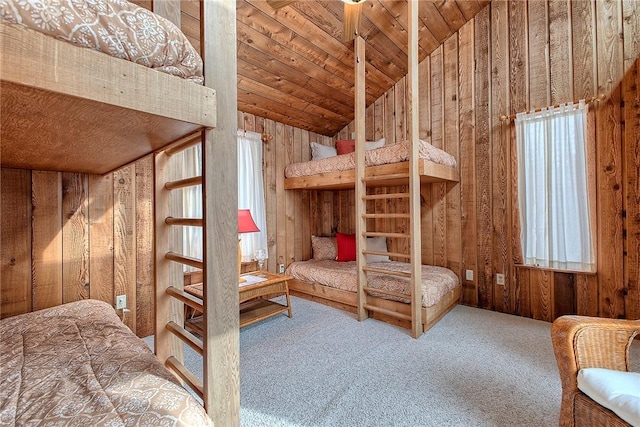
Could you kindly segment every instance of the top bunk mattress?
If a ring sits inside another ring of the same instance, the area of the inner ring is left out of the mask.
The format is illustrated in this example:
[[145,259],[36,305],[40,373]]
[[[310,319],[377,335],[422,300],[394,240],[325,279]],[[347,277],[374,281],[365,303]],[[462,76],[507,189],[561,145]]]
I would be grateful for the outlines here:
[[201,58],[182,32],[168,20],[144,8],[123,0],[0,0],[0,19],[29,28],[75,45],[92,49],[201,84],[203,83],[203,64]]
[[[357,292],[357,273],[355,261],[341,262],[326,259],[294,262],[287,268],[286,273],[296,279],[351,292]],[[436,266],[422,265],[421,271],[422,279],[422,306],[430,307],[438,303],[442,297],[459,286],[459,280],[456,274],[447,268]],[[394,276],[376,272],[368,272],[368,287],[390,291],[410,296],[410,278]],[[369,267],[410,273],[411,263],[391,261],[367,263]],[[376,294],[371,295],[410,304],[409,298],[397,298],[382,294]]]
[[111,306],[104,302],[93,300],[83,300],[63,305],[3,319],[0,323],[0,425],[114,425],[209,426],[213,424],[197,401],[158,360],[143,341],[134,335],[120,320]]
[[[290,178],[310,176],[318,174],[350,170],[355,168],[355,152],[347,153],[331,157],[299,163],[295,163],[288,165],[285,169],[285,177]],[[369,150],[365,150],[365,166],[374,166],[409,161],[409,143],[405,141]],[[432,162],[453,168],[456,168],[456,161],[453,156],[423,140],[419,140],[419,157]]]

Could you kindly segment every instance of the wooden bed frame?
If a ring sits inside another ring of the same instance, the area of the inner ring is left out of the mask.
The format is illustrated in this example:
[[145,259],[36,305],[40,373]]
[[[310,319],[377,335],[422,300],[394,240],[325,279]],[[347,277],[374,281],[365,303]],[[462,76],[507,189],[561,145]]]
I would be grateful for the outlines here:
[[[290,294],[296,296],[344,310],[353,313],[357,313],[357,293],[326,286],[319,284],[293,279],[288,281]],[[370,317],[409,329],[411,328],[411,304],[399,302],[367,295],[367,304],[379,307],[380,311],[372,312]],[[456,306],[461,296],[461,285],[446,294],[438,303],[430,307],[422,307],[422,329],[425,333],[446,314]],[[408,320],[398,319],[398,313],[407,316]],[[384,309],[395,314],[385,314]]]
[[[458,287],[433,308],[422,308],[421,270],[420,185],[441,182],[459,182],[459,174],[457,169],[419,158],[418,77],[418,3],[410,1],[408,5],[408,62],[407,97],[410,101],[407,123],[409,147],[409,161],[365,167],[365,69],[364,65],[365,45],[363,38],[357,35],[354,40],[355,78],[355,167],[351,170],[284,179],[285,190],[334,190],[355,189],[355,223],[357,276],[358,290],[352,293],[328,288],[317,284],[292,281],[289,288],[293,294],[330,304],[356,313],[358,320],[363,320],[370,316],[380,318],[410,328],[412,337],[417,338],[456,304],[462,291]],[[369,296],[367,292],[367,271],[377,271],[366,265],[366,254],[393,256],[409,260],[411,266],[409,276],[411,281],[410,304],[399,303]],[[409,254],[367,251],[366,238],[380,236],[409,239]],[[371,232],[367,230],[367,219],[398,217],[404,217],[408,214],[411,220],[408,229],[398,233],[386,232]],[[401,212],[380,214],[367,212],[367,200],[402,198],[408,199],[408,212]],[[367,187],[380,187],[403,186],[408,187],[395,193],[374,195],[367,193]]]
[[[105,174],[150,154],[154,154],[155,198],[155,353],[159,360],[201,396],[207,413],[217,425],[239,425],[239,376],[238,294],[235,282],[227,280],[237,274],[235,258],[238,237],[233,229],[222,225],[235,223],[237,183],[227,178],[226,165],[236,156],[235,135],[237,127],[237,92],[234,85],[237,75],[236,35],[235,31],[236,5],[222,1],[207,1],[202,4],[201,22],[205,85],[201,85],[89,49],[78,47],[19,25],[0,21],[0,50],[1,132],[0,163],[1,167],[95,174]],[[187,260],[171,252],[171,242],[178,242],[175,225],[180,225],[181,218],[171,223],[166,210],[172,201],[169,190],[202,183],[206,217],[198,221],[204,232],[215,236],[216,246],[207,249],[203,260]],[[202,341],[183,332],[183,313],[185,304],[195,304],[182,296],[181,263],[193,262],[211,269],[202,282],[211,302],[200,307],[206,317]],[[180,168],[167,163],[172,154],[197,143],[203,144],[203,176],[177,180],[174,172]],[[204,382],[198,379],[181,364],[184,342],[203,355]],[[157,13],[180,27],[180,0],[153,2]]]
[[[285,190],[336,190],[353,189],[355,185],[355,169],[333,172],[299,177],[285,178],[284,183]],[[393,186],[406,185],[410,168],[409,161],[365,167],[364,177],[381,177],[368,186]],[[438,182],[459,182],[459,174],[458,169],[423,159],[418,159],[418,170],[421,184],[426,184]]]
[[15,168],[104,174],[147,155],[196,130],[216,127],[216,90],[86,48],[80,48],[21,26],[1,21],[0,25],[2,113],[2,166]]

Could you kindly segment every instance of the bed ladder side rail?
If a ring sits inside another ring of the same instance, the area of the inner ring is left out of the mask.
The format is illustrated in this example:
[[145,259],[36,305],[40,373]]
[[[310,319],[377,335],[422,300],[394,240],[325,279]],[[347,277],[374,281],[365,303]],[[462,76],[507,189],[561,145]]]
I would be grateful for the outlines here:
[[408,137],[410,142],[409,159],[409,180],[410,202],[409,211],[411,216],[409,233],[411,236],[410,243],[411,267],[411,333],[414,338],[418,338],[423,333],[422,304],[421,250],[420,197],[420,190],[421,182],[419,174],[419,117],[418,48],[418,1],[408,0],[408,82],[407,86],[408,106]]
[[366,220],[363,216],[366,212],[366,201],[364,197],[367,193],[366,189],[367,183],[365,179],[365,114],[366,104],[365,81],[365,40],[357,33],[354,42],[355,96],[355,183],[355,194],[356,222],[355,226],[356,236],[356,247],[357,287],[357,317],[360,322],[368,317],[368,311],[365,307],[367,295],[364,289],[367,285],[366,264],[366,256],[362,251],[366,249]]
[[[423,332],[422,318],[421,257],[420,200],[419,153],[418,138],[419,125],[418,106],[418,52],[417,48],[418,32],[417,28],[418,16],[418,1],[409,0],[408,27],[408,84],[407,88],[409,109],[408,116],[408,133],[410,144],[408,172],[369,176],[356,173],[356,188],[360,183],[364,184],[364,189],[360,194],[356,193],[358,210],[356,212],[358,224],[362,223],[361,227],[356,229],[359,239],[358,256],[365,259],[366,253],[379,252],[366,250],[366,237],[383,237],[408,241],[408,253],[401,256],[410,262],[410,272],[400,272],[379,268],[367,267],[365,263],[358,263],[359,276],[369,272],[406,277],[410,280],[410,298],[411,306],[410,315],[398,313],[391,310],[379,308],[367,303],[367,295],[374,290],[366,284],[366,280],[359,279],[358,319],[367,317],[360,312],[373,311],[411,322],[411,335],[417,339]],[[366,208],[367,201],[408,199],[408,212],[382,213],[367,213]],[[408,220],[407,230],[403,232],[367,231],[367,221],[388,220]],[[374,186],[393,182],[395,186],[399,180],[408,183],[408,190],[387,194],[367,194],[367,184]],[[356,136],[358,128],[358,111],[356,107]],[[399,296],[385,291],[378,291],[389,296]],[[398,251],[393,252],[389,251],[386,255],[395,256]]]

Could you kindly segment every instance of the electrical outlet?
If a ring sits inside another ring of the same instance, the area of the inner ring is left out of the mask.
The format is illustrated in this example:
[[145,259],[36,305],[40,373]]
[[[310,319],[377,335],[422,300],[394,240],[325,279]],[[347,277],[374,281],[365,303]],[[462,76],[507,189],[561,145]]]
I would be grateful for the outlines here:
[[116,296],[116,309],[125,309],[127,305],[126,302],[126,295],[118,295],[120,296]]
[[278,264],[278,270],[279,274],[284,274],[285,270],[285,265],[283,263],[279,263],[281,264]]
[[496,283],[497,285],[504,286],[505,284],[505,275],[503,274],[496,274]]
[[466,270],[466,280],[469,281],[473,281],[474,274],[473,270]]

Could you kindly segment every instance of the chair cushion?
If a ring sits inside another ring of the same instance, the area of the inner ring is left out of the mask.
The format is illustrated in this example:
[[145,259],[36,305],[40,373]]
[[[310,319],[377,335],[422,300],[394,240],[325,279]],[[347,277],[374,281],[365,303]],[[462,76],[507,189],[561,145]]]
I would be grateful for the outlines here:
[[587,368],[579,370],[577,380],[578,388],[589,397],[604,407],[611,410],[622,419],[633,426],[640,426],[640,373],[619,371],[599,368]]

